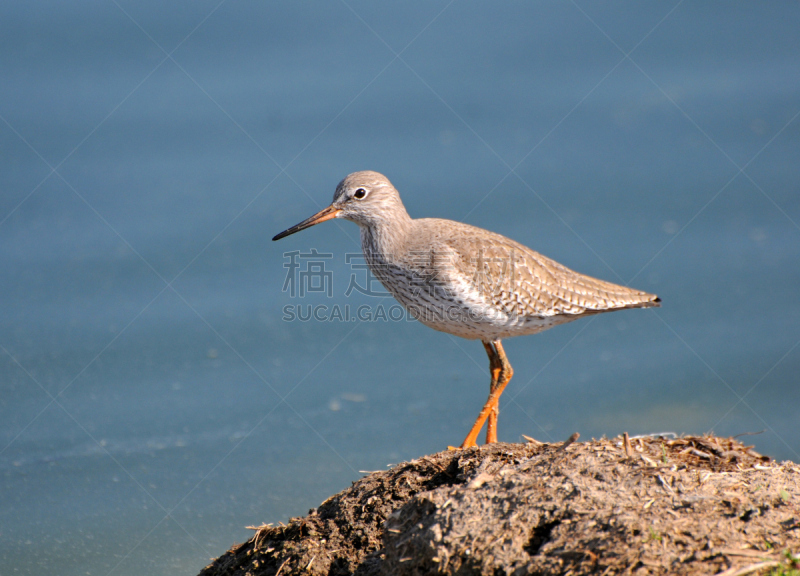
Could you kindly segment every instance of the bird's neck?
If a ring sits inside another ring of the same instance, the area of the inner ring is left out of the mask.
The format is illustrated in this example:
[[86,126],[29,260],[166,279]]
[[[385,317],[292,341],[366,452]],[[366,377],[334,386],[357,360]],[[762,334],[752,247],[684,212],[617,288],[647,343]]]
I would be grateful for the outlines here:
[[408,235],[413,233],[413,220],[404,209],[402,212],[395,212],[391,218],[384,219],[380,218],[376,219],[367,226],[361,225],[361,239],[362,249],[365,254],[381,255],[381,260],[392,260],[391,254],[400,253]]

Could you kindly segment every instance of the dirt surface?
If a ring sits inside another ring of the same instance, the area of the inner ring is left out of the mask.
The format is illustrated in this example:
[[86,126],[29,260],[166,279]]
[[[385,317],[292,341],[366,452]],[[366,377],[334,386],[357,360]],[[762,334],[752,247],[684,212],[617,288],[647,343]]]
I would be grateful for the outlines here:
[[790,462],[774,463],[735,440],[710,437],[607,439],[562,444],[497,444],[462,450],[446,451],[367,475],[302,518],[293,518],[288,525],[258,527],[252,539],[234,547],[201,572],[201,576],[255,576],[301,574],[335,575],[510,574],[726,574],[795,574],[793,554],[800,552],[800,466]]

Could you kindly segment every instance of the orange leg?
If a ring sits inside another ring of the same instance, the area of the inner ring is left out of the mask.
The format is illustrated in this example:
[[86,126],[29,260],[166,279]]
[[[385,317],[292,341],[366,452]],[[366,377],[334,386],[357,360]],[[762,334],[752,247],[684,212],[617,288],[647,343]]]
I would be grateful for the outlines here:
[[508,361],[500,341],[498,340],[490,343],[483,342],[490,360],[490,368],[492,372],[492,384],[488,398],[473,426],[462,444],[461,448],[476,446],[476,439],[486,419],[491,419],[487,431],[487,443],[496,442],[496,424],[499,398],[508,383],[513,375],[513,369]]
[[[496,389],[502,366],[497,353],[492,343],[488,342],[482,342],[489,358],[490,362],[490,373],[491,377],[490,390],[490,395]],[[489,444],[497,441],[497,428],[498,406],[496,402],[488,416],[487,422],[486,443]]]

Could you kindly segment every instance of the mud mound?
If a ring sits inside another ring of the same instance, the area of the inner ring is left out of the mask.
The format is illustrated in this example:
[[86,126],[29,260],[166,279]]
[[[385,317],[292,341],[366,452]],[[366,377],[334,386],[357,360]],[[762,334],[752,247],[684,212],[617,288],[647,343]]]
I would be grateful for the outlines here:
[[780,567],[788,573],[797,566],[791,554],[800,551],[800,466],[789,462],[775,464],[736,440],[710,437],[615,439],[557,445],[534,442],[526,444],[501,444],[439,453],[367,475],[302,518],[293,518],[288,525],[259,527],[251,540],[235,547],[206,568],[200,576],[257,576],[299,574],[339,575],[522,574],[753,574]]

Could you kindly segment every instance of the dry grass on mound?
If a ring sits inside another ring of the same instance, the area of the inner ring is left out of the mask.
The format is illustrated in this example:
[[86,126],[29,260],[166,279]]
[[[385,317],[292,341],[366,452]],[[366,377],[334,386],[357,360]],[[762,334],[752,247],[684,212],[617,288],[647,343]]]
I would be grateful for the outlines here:
[[594,440],[565,446],[532,442],[525,444],[497,444],[470,449],[442,452],[365,476],[349,488],[325,501],[306,517],[292,519],[287,526],[260,526],[251,540],[233,548],[206,568],[200,576],[256,576],[300,574],[336,575],[509,574],[724,574],[728,576],[751,574],[800,575],[791,552],[800,552],[800,467],[792,462],[774,463],[734,439],[702,437]]

